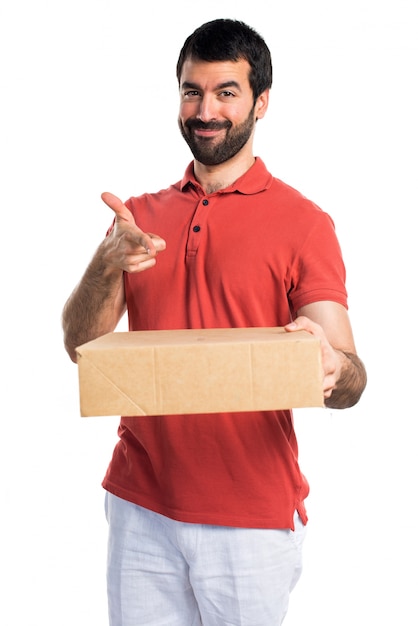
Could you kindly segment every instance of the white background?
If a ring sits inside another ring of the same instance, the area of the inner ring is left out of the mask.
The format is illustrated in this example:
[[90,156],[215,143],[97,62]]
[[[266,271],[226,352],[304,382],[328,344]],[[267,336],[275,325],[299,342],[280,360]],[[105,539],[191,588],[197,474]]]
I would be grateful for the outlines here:
[[0,0],[1,115],[0,163],[2,305],[1,500],[0,566],[1,570],[0,623],[10,626],[104,626],[107,621],[105,582],[106,527],[101,482],[116,439],[117,418],[79,418],[77,370],[63,350],[60,318],[62,307],[112,220],[111,211],[100,201],[100,193],[108,189],[123,198],[159,189],[180,179],[191,157],[177,129],[178,98],[174,67],[184,38],[202,22],[219,17],[243,18],[264,36],[272,52],[275,73],[269,113],[257,128],[256,151],[274,174],[300,190],[333,216],[347,266],[350,312],[359,352],[368,367],[369,383],[360,405],[348,411],[307,410],[295,413],[302,467],[311,485],[304,574],[292,597],[286,625],[355,626],[382,624],[417,626],[416,439],[417,348],[415,311],[417,254],[415,216],[417,209],[417,3],[412,0],[320,0],[239,2],[235,0],[144,2],[140,0]]

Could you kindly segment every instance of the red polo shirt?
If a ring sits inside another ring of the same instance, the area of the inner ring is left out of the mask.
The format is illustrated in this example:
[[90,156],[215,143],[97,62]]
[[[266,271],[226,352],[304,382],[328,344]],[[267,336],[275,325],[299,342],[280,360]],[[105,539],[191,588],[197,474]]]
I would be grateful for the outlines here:
[[[298,192],[272,176],[258,157],[252,168],[228,188],[206,195],[194,177],[191,163],[182,181],[160,192],[132,198],[126,203],[142,230],[160,235],[167,243],[167,249],[158,255],[156,267],[144,272],[124,275],[130,330],[197,328],[282,326],[292,319],[300,307],[316,301],[331,300],[346,306],[345,270],[331,218]],[[105,488],[116,495],[180,521],[242,527],[293,528],[293,513],[296,508],[306,523],[304,501],[309,489],[298,463],[298,452],[291,411],[258,412],[121,418],[118,442],[103,483]]]

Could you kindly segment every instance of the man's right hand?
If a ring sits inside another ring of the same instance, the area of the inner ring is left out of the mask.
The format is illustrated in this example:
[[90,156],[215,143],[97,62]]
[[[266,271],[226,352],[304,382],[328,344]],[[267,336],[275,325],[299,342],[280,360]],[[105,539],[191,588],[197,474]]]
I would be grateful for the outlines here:
[[160,237],[154,234],[144,232],[136,225],[132,213],[118,197],[108,192],[104,192],[101,197],[105,204],[115,212],[115,225],[106,240],[106,264],[110,267],[131,273],[138,272],[151,268],[156,264],[156,257],[158,253],[166,248],[166,242]]

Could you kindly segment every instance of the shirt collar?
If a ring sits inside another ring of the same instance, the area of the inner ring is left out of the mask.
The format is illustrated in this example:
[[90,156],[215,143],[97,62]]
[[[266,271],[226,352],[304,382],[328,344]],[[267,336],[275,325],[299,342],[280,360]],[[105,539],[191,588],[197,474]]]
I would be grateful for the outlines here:
[[[270,187],[273,177],[268,171],[264,163],[260,157],[256,157],[254,163],[249,170],[228,187],[220,190],[216,193],[227,193],[238,192],[246,195],[250,195],[258,193]],[[188,166],[180,185],[182,191],[186,191],[189,184],[196,188],[200,188],[200,183],[195,179],[194,172],[193,161]]]

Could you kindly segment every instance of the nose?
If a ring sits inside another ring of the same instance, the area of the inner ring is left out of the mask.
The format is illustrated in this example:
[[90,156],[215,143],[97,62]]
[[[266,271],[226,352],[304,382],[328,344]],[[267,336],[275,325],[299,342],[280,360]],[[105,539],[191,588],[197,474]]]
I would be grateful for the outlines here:
[[217,116],[216,104],[213,98],[209,94],[205,94],[202,98],[200,102],[199,110],[197,114],[197,118],[201,121],[206,123],[207,122],[215,120]]

